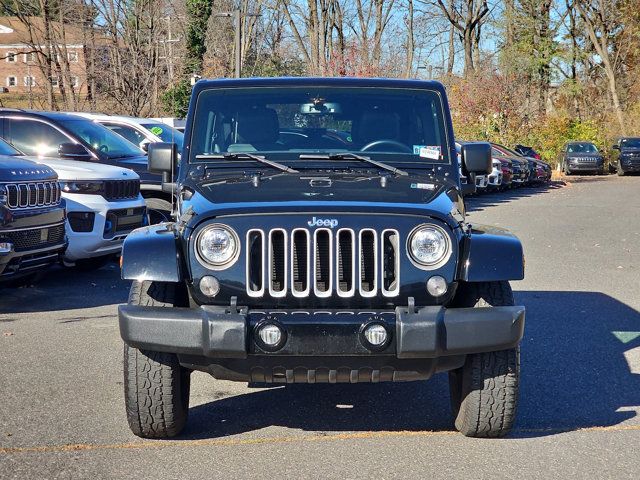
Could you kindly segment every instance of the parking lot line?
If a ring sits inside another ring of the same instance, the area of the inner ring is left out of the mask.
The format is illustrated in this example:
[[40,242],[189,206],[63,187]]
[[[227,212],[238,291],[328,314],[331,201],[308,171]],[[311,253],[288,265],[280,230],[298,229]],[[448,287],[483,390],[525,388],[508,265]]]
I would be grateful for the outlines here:
[[[154,449],[172,447],[225,446],[237,446],[263,444],[294,443],[332,441],[359,439],[370,439],[394,437],[408,437],[459,436],[458,432],[451,430],[444,430],[440,431],[413,431],[383,432],[362,432],[327,435],[314,435],[295,437],[274,437],[247,439],[209,439],[150,441],[131,442],[110,444],[79,444],[49,445],[29,447],[12,447],[0,448],[0,454],[5,455],[27,453],[49,453],[75,451],[139,449]],[[613,426],[577,428],[529,428],[512,430],[512,435],[545,433],[554,434],[574,432],[607,432],[640,431],[640,425],[619,425]]]

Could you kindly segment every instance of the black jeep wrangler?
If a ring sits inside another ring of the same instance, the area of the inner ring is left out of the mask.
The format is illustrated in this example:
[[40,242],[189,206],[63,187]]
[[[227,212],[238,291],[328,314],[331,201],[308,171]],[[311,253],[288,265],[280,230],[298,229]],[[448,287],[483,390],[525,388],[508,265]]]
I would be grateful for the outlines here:
[[65,210],[57,175],[50,167],[15,157],[13,149],[4,151],[0,142],[0,285],[17,281],[24,281],[26,277],[32,277],[41,273],[46,267],[59,262],[67,246],[65,231]]
[[[129,425],[141,437],[169,437],[180,433],[187,419],[191,371],[201,370],[219,379],[256,383],[345,383],[425,380],[439,372],[449,372],[452,409],[456,428],[467,436],[495,437],[507,434],[514,421],[519,385],[519,345],[524,329],[524,306],[515,306],[508,280],[523,279],[524,267],[522,244],[506,230],[467,224],[460,189],[460,175],[445,88],[437,82],[373,79],[277,79],[199,81],[194,88],[186,128],[186,140],[179,167],[174,144],[150,144],[149,168],[169,181],[176,167],[178,198],[175,222],[137,229],[124,241],[122,277],[133,281],[128,304],[119,308],[120,333],[124,341],[125,402]],[[462,175],[492,172],[491,147],[485,143],[465,143],[461,148]]]

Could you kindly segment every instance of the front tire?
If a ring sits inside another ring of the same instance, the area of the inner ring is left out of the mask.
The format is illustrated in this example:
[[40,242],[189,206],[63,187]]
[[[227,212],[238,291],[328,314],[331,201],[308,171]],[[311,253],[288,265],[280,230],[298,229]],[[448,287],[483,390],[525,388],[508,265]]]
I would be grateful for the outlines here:
[[624,176],[625,174],[625,173],[621,167],[619,166],[618,165],[617,171],[617,175],[620,176]]
[[[182,431],[187,421],[190,389],[190,371],[179,364],[177,354],[139,350],[124,344],[124,390],[127,419],[132,432],[139,437],[148,438],[164,438],[176,436]],[[176,284],[144,281],[146,282],[133,282],[130,293],[129,304],[159,307],[173,307],[177,305]]]
[[[511,349],[467,355],[465,365],[449,373],[449,381],[452,411],[456,429],[466,436],[471,437],[496,438],[506,435],[511,429],[515,420],[518,400],[520,365],[520,346]],[[512,291],[507,281],[463,284],[457,300],[457,306],[471,306],[478,308],[497,306],[510,306],[514,304]]]

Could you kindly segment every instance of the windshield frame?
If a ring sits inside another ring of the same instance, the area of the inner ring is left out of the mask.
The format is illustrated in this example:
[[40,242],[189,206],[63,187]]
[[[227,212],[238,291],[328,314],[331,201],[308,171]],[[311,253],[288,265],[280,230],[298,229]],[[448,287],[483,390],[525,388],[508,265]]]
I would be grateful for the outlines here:
[[[76,117],[55,120],[58,124],[75,137],[80,140],[93,151],[110,159],[131,158],[144,156],[144,153],[138,147],[100,123],[83,117]],[[75,124],[91,125],[91,128],[95,128],[98,132],[118,143],[123,145],[128,149],[123,152],[119,151],[114,151],[116,153],[106,152],[97,148],[77,130],[73,125]]]
[[[415,95],[427,93],[436,97],[438,113],[441,117],[442,126],[440,133],[443,139],[441,147],[442,160],[435,161],[413,153],[393,152],[382,152],[341,149],[311,149],[260,151],[250,152],[275,161],[282,161],[298,169],[313,168],[311,160],[298,158],[301,156],[314,154],[323,155],[338,153],[350,153],[367,156],[392,165],[403,165],[408,168],[454,167],[457,163],[457,158],[452,153],[454,139],[451,132],[449,108],[443,97],[443,93],[436,88],[427,88],[418,86],[364,85],[332,85],[320,81],[316,84],[274,85],[248,85],[208,86],[199,90],[192,102],[189,114],[191,118],[188,122],[188,130],[185,134],[184,152],[183,157],[188,159],[188,164],[193,165],[218,162],[196,158],[203,153],[192,151],[191,145],[193,140],[195,124],[194,119],[199,112],[203,94],[214,92],[224,93],[233,90],[275,91],[284,89],[289,90],[295,89],[308,90],[316,89],[321,90],[334,89],[342,91],[349,90],[378,90],[411,92]],[[336,162],[331,162],[338,169]],[[289,127],[280,127],[285,130]]]
[[24,156],[24,154],[6,141],[4,138],[0,138],[0,156],[8,156],[12,157],[17,156]]

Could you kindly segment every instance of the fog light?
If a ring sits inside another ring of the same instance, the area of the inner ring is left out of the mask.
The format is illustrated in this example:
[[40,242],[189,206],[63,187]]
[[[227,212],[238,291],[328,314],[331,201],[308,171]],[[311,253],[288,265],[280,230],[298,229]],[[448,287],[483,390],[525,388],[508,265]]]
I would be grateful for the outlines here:
[[0,242],[0,253],[7,254],[5,253],[10,253],[13,249],[13,244],[9,242]]
[[387,340],[388,335],[385,327],[379,324],[371,324],[365,328],[363,333],[366,340],[373,346],[378,347],[384,344]]
[[210,276],[205,276],[201,278],[199,285],[201,292],[205,295],[209,297],[215,297],[220,291],[220,286],[219,282],[216,277]]
[[429,278],[426,285],[428,293],[434,297],[438,297],[444,295],[447,291],[448,288],[447,281],[441,276],[436,275]]
[[263,344],[269,347],[275,347],[281,343],[283,337],[282,330],[277,326],[273,324],[267,324],[259,328],[258,335]]

